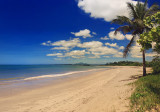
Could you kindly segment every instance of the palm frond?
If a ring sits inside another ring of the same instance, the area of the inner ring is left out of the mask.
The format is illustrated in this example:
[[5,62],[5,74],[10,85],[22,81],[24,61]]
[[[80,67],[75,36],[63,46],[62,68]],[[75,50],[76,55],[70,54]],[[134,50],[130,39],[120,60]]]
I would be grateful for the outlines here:
[[124,25],[126,26],[122,26],[116,29],[114,34],[116,35],[118,31],[119,32],[120,31],[124,33],[125,34],[129,32],[131,32],[132,29],[133,28],[128,25]]
[[145,17],[149,16],[153,14],[158,11],[160,11],[160,9],[159,5],[155,4],[153,5],[149,8],[145,14]]
[[143,20],[139,19],[134,19],[133,24],[134,22],[134,26],[137,26],[142,28],[143,26],[144,28],[144,24]]
[[135,37],[136,37],[134,34],[131,40],[124,50],[123,53],[123,57],[126,58],[127,57],[129,52],[130,52],[130,48],[133,46]]
[[[137,14],[138,18],[139,19],[143,20],[145,14],[147,9],[147,1],[149,0],[146,0],[145,3],[143,3],[139,1],[138,2],[135,7],[135,10]],[[135,19],[137,19],[136,17]]]
[[111,21],[113,22],[110,23],[115,23],[121,25],[127,24],[132,25],[133,23],[128,17],[124,16],[117,16],[117,18]]
[[148,3],[148,0],[146,0],[144,4],[144,7],[147,7]]
[[127,5],[131,12],[130,11],[130,16],[132,16],[134,18],[138,18],[137,13],[135,10],[135,7],[133,3],[128,2]]

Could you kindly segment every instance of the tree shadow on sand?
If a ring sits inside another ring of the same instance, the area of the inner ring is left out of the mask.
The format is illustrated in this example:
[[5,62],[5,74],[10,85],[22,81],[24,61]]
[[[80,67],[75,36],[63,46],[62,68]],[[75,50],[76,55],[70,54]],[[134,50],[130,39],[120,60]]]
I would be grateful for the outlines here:
[[138,79],[142,77],[143,77],[141,73],[140,75],[134,75],[130,77],[129,78],[129,79],[122,80],[119,82],[124,81],[129,81]]

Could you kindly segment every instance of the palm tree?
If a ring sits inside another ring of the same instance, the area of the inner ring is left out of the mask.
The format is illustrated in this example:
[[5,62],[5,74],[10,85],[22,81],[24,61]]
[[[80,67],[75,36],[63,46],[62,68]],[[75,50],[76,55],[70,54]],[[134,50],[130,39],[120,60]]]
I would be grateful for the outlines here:
[[[120,31],[124,33],[124,34],[129,33],[131,33],[133,37],[132,38],[129,43],[124,50],[123,55],[124,58],[125,56],[125,59],[130,51],[131,46],[132,47],[135,42],[135,40],[136,36],[140,37],[140,33],[141,34],[146,31],[150,29],[148,28],[144,25],[143,19],[144,21],[145,17],[149,16],[153,14],[159,10],[159,6],[155,4],[153,5],[149,8],[147,7],[148,3],[147,5],[148,0],[146,0],[145,3],[143,3],[139,1],[138,1],[136,5],[135,5],[131,3],[127,3],[127,5],[130,10],[130,15],[131,17],[129,18],[125,16],[117,16],[117,18],[113,20],[112,19],[112,23],[115,23],[121,25],[125,25],[123,26],[122,26],[115,30],[115,35]],[[146,49],[142,50],[143,62],[143,76],[146,76],[146,71],[145,54],[145,50]],[[143,44],[142,47],[144,46]],[[133,19],[130,19],[131,18]]]

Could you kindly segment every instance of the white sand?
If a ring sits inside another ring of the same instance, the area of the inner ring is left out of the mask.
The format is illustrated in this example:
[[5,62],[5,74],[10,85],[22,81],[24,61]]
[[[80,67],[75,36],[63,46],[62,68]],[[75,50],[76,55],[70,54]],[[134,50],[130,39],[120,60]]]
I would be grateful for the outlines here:
[[129,110],[129,100],[128,98],[130,97],[132,90],[133,92],[132,87],[127,84],[131,82],[135,81],[130,77],[138,75],[142,73],[142,67],[114,67],[114,69],[103,71],[85,76],[80,77],[76,78],[65,79],[59,83],[52,85],[44,87],[31,90],[27,92],[5,97],[0,98],[0,112],[128,112]]

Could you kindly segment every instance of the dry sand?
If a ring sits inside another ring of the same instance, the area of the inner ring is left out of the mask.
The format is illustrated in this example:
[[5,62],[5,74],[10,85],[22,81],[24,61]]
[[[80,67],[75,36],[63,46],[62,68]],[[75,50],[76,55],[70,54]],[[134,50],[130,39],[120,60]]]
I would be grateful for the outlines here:
[[97,73],[93,73],[88,75],[75,78],[65,79],[59,83],[54,84],[49,86],[38,88],[27,92],[0,98],[0,112],[128,112],[129,110],[129,98],[133,90],[131,86],[129,85],[128,84],[134,81],[137,76],[138,75],[142,73],[142,67],[113,67],[113,69],[105,70]]

